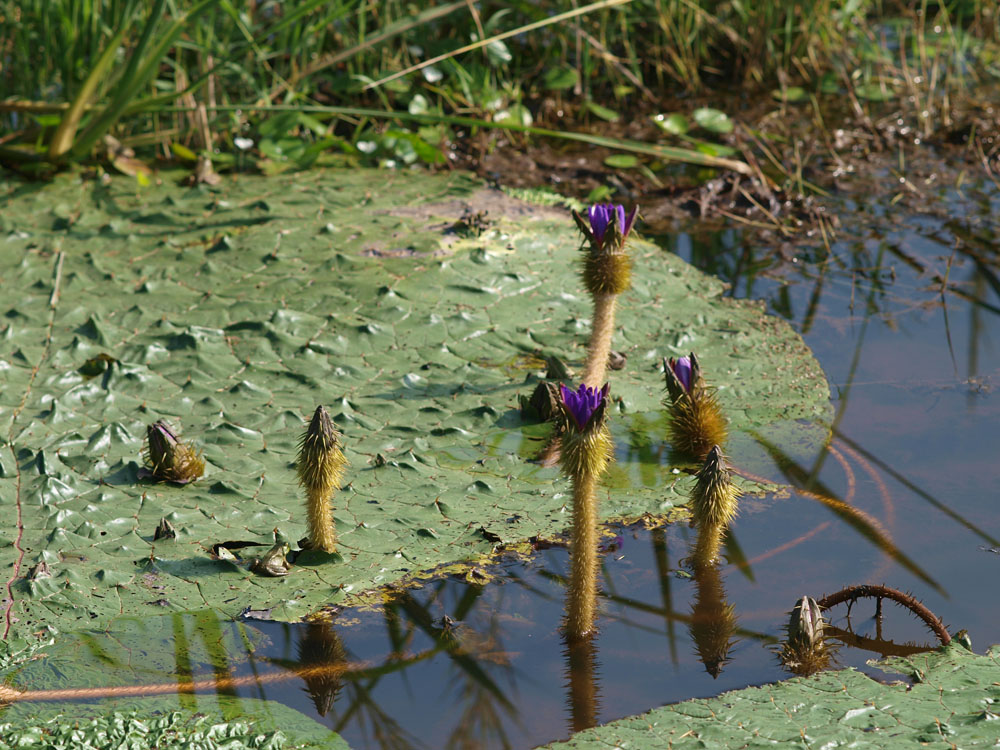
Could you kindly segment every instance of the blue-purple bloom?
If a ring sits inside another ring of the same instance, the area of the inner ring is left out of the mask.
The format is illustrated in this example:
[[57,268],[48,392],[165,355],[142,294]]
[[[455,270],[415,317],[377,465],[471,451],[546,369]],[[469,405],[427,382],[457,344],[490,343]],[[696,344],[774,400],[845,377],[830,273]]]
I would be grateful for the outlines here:
[[637,213],[637,206],[626,216],[624,206],[620,204],[605,203],[592,205],[587,212],[591,230],[598,243],[603,244],[605,235],[609,226],[617,220],[617,225],[623,240],[627,237],[634,223]]
[[600,390],[581,384],[575,392],[563,385],[560,386],[563,403],[567,411],[574,422],[577,430],[582,431],[588,426],[594,414],[604,402],[609,390],[609,384],[605,384]]
[[677,359],[670,358],[669,362],[670,366],[679,381],[680,381],[686,392],[690,393],[692,384],[692,367],[690,357],[685,356]]

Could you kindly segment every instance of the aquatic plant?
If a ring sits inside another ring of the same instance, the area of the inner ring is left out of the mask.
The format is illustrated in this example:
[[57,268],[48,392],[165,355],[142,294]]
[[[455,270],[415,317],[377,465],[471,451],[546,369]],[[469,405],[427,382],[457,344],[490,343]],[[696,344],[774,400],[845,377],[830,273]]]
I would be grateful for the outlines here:
[[588,386],[595,387],[604,380],[611,344],[618,295],[629,288],[631,276],[631,261],[625,250],[625,244],[638,215],[637,206],[627,215],[622,204],[594,204],[587,211],[587,219],[574,210],[573,216],[585,240],[582,249],[584,253],[582,276],[584,285],[595,301],[591,336],[588,346],[583,382]]
[[664,359],[663,364],[667,393],[664,403],[670,417],[669,438],[674,450],[694,458],[703,459],[712,447],[724,445],[728,436],[727,423],[717,399],[716,392],[704,382],[698,357],[693,352],[686,357]]
[[180,440],[177,433],[164,420],[159,420],[147,427],[146,443],[144,449],[144,458],[149,473],[153,478],[178,484],[186,484],[195,480],[202,476],[205,464],[201,454],[188,444]]
[[777,656],[783,666],[795,675],[808,676],[829,667],[834,650],[829,644],[825,631],[825,621],[822,610],[816,600],[804,595],[790,613],[786,631],[786,637]]
[[596,583],[598,563],[598,524],[596,486],[613,455],[613,446],[605,418],[609,389],[608,383],[599,390],[582,383],[576,391],[561,385],[561,407],[565,416],[566,428],[563,434],[560,459],[564,471],[573,484],[573,515],[570,552],[571,567],[567,606],[566,634],[570,639],[584,636],[593,630],[596,608]]
[[316,409],[301,439],[296,467],[300,485],[306,489],[308,538],[312,548],[334,553],[336,546],[336,536],[333,523],[331,499],[334,492],[339,488],[347,462],[340,447],[341,435],[335,428],[327,411],[321,404]]
[[693,518],[699,527],[715,526],[726,527],[737,514],[739,493],[733,483],[723,455],[720,448],[716,445],[711,448],[697,476],[697,480],[691,494]]

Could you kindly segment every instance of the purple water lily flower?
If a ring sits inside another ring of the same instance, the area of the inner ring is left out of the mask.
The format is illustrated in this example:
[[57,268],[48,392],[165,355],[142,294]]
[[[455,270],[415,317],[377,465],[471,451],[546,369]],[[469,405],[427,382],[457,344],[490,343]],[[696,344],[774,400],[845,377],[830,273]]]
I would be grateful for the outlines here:
[[608,228],[617,220],[617,226],[623,241],[629,234],[637,216],[638,208],[634,207],[627,216],[623,204],[604,203],[606,204],[596,204],[590,207],[587,212],[591,231],[598,244],[602,245]]
[[676,359],[670,358],[669,364],[674,373],[683,386],[686,392],[690,393],[692,384],[692,365],[690,357],[686,356]]
[[563,402],[578,431],[582,431],[588,426],[592,418],[604,402],[609,391],[609,384],[605,384],[600,390],[581,384],[575,392],[563,385],[560,386]]

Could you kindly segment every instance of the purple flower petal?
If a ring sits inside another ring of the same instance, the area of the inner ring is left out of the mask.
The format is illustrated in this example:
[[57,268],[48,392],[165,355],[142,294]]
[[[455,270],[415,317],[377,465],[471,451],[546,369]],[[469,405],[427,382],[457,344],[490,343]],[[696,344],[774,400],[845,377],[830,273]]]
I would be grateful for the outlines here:
[[582,384],[575,392],[561,384],[562,399],[578,430],[584,430],[589,424],[594,414],[604,401],[609,390],[609,383],[599,390]]
[[671,358],[669,363],[674,373],[683,386],[686,392],[691,392],[692,369],[690,357],[685,356],[675,360]]
[[598,242],[602,242],[607,228],[611,221],[611,204],[595,204],[588,209],[588,217],[590,221],[591,229]]

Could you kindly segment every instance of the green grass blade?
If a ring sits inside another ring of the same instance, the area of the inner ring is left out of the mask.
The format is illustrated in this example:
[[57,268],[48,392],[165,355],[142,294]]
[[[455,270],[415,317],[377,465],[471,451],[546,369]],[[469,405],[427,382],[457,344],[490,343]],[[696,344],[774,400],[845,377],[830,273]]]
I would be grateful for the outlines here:
[[57,161],[72,148],[78,127],[89,103],[101,81],[114,61],[117,50],[125,36],[127,26],[127,22],[120,31],[111,38],[74,98],[56,130],[50,143],[48,154],[50,160]]
[[[157,72],[160,62],[183,31],[189,19],[197,16],[213,5],[217,4],[220,0],[201,0],[178,17],[160,37],[158,42],[153,48],[135,68],[131,79],[120,81],[118,92],[114,99],[80,137],[72,149],[71,156],[77,159],[86,156],[95,144],[124,113],[127,105]],[[147,24],[155,24],[158,19],[151,15]],[[134,55],[139,56],[144,51],[137,46]],[[144,29],[143,39],[148,39]]]

